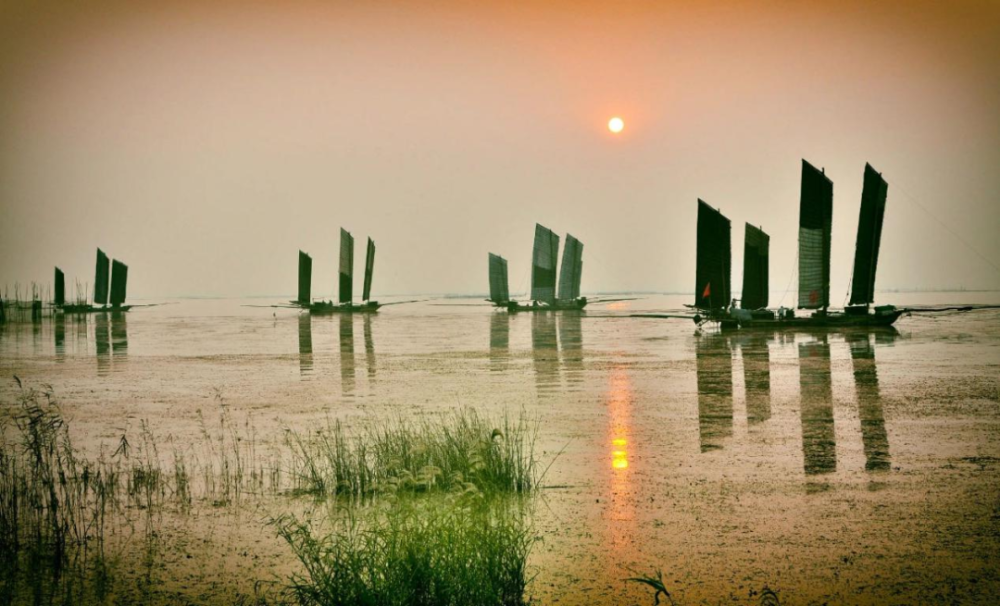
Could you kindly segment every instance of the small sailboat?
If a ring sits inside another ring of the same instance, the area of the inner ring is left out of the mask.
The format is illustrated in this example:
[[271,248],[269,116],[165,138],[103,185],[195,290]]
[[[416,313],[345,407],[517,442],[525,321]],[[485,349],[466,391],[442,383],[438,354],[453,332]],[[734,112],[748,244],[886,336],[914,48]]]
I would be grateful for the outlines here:
[[332,301],[324,301],[312,302],[311,297],[311,272],[312,262],[311,257],[300,251],[299,264],[299,292],[297,300],[292,302],[314,314],[351,313],[373,313],[379,309],[380,304],[370,299],[375,253],[375,244],[369,237],[367,243],[365,271],[361,304],[354,305],[353,298],[354,238],[349,232],[341,228],[340,237],[340,254],[338,272],[339,295],[336,303]]
[[586,305],[588,300],[580,295],[583,243],[568,233],[557,284],[557,266],[559,246],[559,236],[541,224],[536,224],[532,256],[531,289],[531,304],[525,304],[510,300],[507,279],[507,261],[500,256],[490,253],[490,302],[499,307],[504,307],[509,311],[582,310]]
[[132,307],[125,304],[127,291],[128,265],[116,259],[112,261],[99,247],[96,256],[95,278],[93,296],[93,304],[88,304],[85,297],[75,303],[67,303],[65,295],[65,276],[59,267],[55,268],[55,296],[53,302],[54,308],[65,313],[85,313],[103,311],[127,311]]
[[[747,224],[745,243],[744,289],[740,309],[728,298],[729,221],[699,200],[698,251],[698,286],[703,289],[696,298],[696,324],[708,321],[719,322],[722,327],[808,328],[889,327],[906,311],[890,305],[870,307],[874,300],[874,285],[888,184],[870,165],[866,163],[850,303],[843,311],[830,311],[830,263],[833,198],[833,183],[822,171],[803,159],[800,204],[798,271],[798,309],[814,311],[810,316],[798,317],[792,309],[767,310],[769,235]],[[709,296],[713,287],[722,291],[716,299]]]

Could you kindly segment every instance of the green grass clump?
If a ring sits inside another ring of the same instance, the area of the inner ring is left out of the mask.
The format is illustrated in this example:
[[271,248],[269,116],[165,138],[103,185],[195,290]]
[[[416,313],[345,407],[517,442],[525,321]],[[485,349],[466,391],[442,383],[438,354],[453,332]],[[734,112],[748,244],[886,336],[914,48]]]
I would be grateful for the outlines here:
[[507,606],[525,604],[524,594],[528,579],[525,565],[535,536],[526,521],[524,506],[519,500],[474,497],[431,496],[397,500],[385,507],[353,508],[333,518],[332,528],[316,529],[293,518],[277,521],[278,533],[289,543],[306,571],[293,577],[289,589],[292,598],[302,605],[443,606],[454,605]]
[[285,439],[292,453],[291,469],[300,491],[318,495],[339,495],[357,498],[388,494],[462,490],[471,485],[484,494],[525,493],[535,488],[539,478],[533,447],[538,425],[529,422],[524,412],[515,420],[506,415],[495,418],[482,415],[471,409],[462,409],[443,416],[426,418],[415,421],[398,418],[387,421],[371,421],[352,434],[347,433],[339,421],[316,433],[305,435],[289,432]]

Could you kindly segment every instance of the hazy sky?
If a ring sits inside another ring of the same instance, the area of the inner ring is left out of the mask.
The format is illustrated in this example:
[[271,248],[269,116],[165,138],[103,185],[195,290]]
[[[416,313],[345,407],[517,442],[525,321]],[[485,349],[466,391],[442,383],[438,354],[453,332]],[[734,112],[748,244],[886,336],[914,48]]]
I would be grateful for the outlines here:
[[[877,287],[1000,288],[1000,273],[925,213],[922,206],[1000,266],[1000,2],[827,2],[808,8],[797,2],[486,2],[76,3],[0,2],[0,283],[51,282],[53,264],[65,269],[69,281],[92,281],[96,246],[130,265],[129,296],[292,294],[298,248],[314,255],[314,295],[334,293],[339,227],[355,233],[359,268],[366,235],[378,243],[374,293],[486,292],[488,251],[509,258],[512,293],[526,288],[535,221],[585,242],[583,291],[693,290],[696,199],[702,197],[733,220],[734,292],[742,280],[743,222],[761,225],[771,236],[771,285],[793,300],[801,158],[825,168],[834,183],[833,304],[842,304],[850,275],[864,164],[870,161],[889,181],[888,202]],[[625,132],[613,137],[605,127],[612,114],[625,118]]]

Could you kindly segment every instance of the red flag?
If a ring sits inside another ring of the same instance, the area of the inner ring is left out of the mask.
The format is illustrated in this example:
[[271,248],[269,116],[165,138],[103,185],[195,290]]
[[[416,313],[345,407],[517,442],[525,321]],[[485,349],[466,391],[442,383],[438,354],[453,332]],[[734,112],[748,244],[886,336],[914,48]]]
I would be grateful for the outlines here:
[[707,283],[703,291],[702,298],[708,298],[710,295],[710,283],[711,282]]

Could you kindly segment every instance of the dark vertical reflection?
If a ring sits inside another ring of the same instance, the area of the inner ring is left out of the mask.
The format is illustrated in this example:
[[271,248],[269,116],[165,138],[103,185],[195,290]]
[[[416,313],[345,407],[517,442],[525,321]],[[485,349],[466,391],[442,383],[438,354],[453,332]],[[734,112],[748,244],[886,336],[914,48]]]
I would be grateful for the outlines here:
[[109,331],[108,312],[100,312],[94,314],[95,324],[95,338],[97,357],[97,363],[98,375],[102,376],[106,374],[110,368],[110,346]]
[[111,314],[111,340],[112,353],[117,365],[119,361],[124,362],[127,356],[128,346],[127,313],[118,311]]
[[852,359],[862,438],[867,471],[884,471],[890,468],[890,458],[888,440],[880,394],[875,355],[869,334],[865,333],[847,334]]
[[339,317],[340,355],[340,360],[342,384],[343,393],[348,394],[354,392],[355,382],[355,370],[354,347],[353,324],[353,315],[349,313],[341,313]]
[[502,371],[506,370],[509,357],[510,314],[504,311],[502,312],[495,312],[491,314],[490,325],[490,367],[491,371]]
[[759,423],[770,418],[771,414],[771,398],[770,355],[768,343],[771,336],[763,332],[749,331],[736,337],[740,349],[742,358],[746,399],[747,418],[749,424]]
[[567,380],[571,383],[580,383],[583,378],[583,353],[581,312],[566,311],[559,314],[557,321],[558,337],[562,364],[566,371]]
[[558,385],[558,354],[556,328],[554,313],[544,312],[533,312],[532,317],[532,347],[534,366],[536,373],[536,382],[540,391],[549,391]]
[[62,362],[65,358],[65,314],[57,313],[53,316],[55,352],[56,360]]
[[696,336],[696,360],[700,443],[702,452],[723,448],[723,441],[732,435],[733,422],[732,357],[728,336],[719,334]]
[[301,313],[298,317],[298,339],[300,370],[300,376],[307,376],[311,374],[313,369],[313,351],[312,338],[311,313]]
[[374,377],[376,373],[376,361],[374,343],[372,335],[372,326],[373,318],[372,314],[363,314],[364,321],[363,328],[365,345],[367,373],[370,378]]
[[836,448],[833,409],[830,354],[829,343],[825,334],[816,340],[799,344],[801,416],[804,463],[805,473],[810,475],[834,472],[836,468]]

